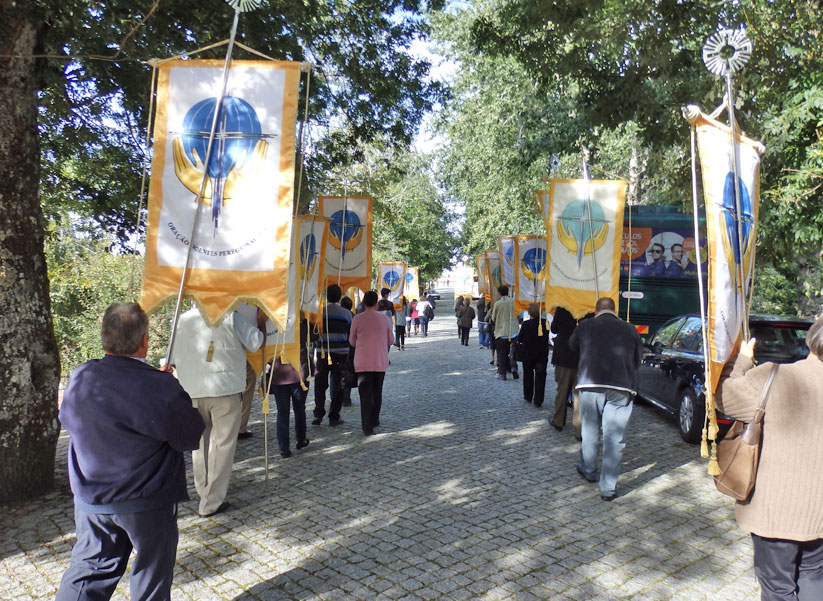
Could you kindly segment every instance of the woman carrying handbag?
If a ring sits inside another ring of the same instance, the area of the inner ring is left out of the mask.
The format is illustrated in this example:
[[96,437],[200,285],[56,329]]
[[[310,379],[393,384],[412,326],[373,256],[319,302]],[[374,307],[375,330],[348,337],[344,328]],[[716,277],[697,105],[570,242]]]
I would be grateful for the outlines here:
[[[781,365],[771,386],[762,424],[762,439],[755,486],[749,499],[736,502],[735,515],[739,526],[752,534],[755,573],[761,586],[762,601],[820,601],[823,597],[823,361],[823,320],[819,316],[807,333],[806,344],[810,350],[808,358],[792,364]],[[716,397],[718,408],[733,418],[747,423],[753,420],[760,396],[772,367],[769,362],[755,367],[753,360],[754,338],[741,345],[740,353],[726,367]]]

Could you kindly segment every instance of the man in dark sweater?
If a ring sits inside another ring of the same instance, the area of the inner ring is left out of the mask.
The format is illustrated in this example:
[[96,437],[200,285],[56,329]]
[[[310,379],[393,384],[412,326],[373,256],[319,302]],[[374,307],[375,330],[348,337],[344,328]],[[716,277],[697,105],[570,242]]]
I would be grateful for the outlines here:
[[348,339],[352,316],[351,311],[342,307],[339,303],[342,296],[342,290],[338,285],[332,284],[327,287],[326,296],[327,304],[322,313],[320,326],[321,330],[317,343],[318,355],[316,360],[315,395],[315,403],[313,425],[320,425],[326,413],[325,405],[326,391],[331,383],[329,413],[329,426],[336,426],[343,423],[340,414],[343,403],[343,385],[341,371],[341,362],[348,361],[349,349]]
[[178,502],[188,500],[183,452],[197,449],[205,426],[190,397],[171,374],[155,369],[145,361],[148,345],[148,318],[137,303],[111,305],[104,314],[101,331],[102,346],[106,354],[102,359],[88,361],[74,371],[65,390],[60,411],[60,420],[70,436],[68,468],[75,507],[76,541],[69,566],[62,579],[55,601],[110,599],[125,569],[132,549],[136,550],[130,578],[131,599],[170,599],[178,536],[176,519]]
[[599,436],[601,426],[603,434],[603,451],[599,485],[602,499],[608,501],[616,498],[619,467],[625,445],[625,430],[632,411],[632,402],[637,390],[637,372],[642,356],[642,343],[635,327],[617,317],[614,300],[604,297],[597,300],[594,318],[582,321],[569,339],[569,350],[579,353],[577,389],[580,393],[579,403],[582,428],[581,460],[576,469],[583,478],[591,482],[595,481]]

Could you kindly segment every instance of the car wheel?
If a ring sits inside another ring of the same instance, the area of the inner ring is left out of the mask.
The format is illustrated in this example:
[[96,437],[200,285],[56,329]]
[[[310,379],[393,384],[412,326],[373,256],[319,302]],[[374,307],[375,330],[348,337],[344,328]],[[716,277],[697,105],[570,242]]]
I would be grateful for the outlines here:
[[705,415],[705,407],[703,403],[698,400],[698,397],[693,389],[689,386],[679,389],[677,401],[677,415],[679,431],[683,440],[689,443],[696,443],[700,441]]

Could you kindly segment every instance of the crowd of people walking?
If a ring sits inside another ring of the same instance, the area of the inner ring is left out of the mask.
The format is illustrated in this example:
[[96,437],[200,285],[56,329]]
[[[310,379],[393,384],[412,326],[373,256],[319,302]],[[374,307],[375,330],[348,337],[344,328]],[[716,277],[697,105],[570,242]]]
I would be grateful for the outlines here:
[[[199,515],[206,517],[228,510],[227,496],[237,442],[252,435],[242,424],[250,374],[246,353],[262,347],[268,334],[262,310],[236,311],[216,326],[208,325],[195,307],[180,317],[178,343],[169,365],[159,371],[146,364],[148,319],[138,304],[113,304],[105,313],[100,334],[106,357],[82,365],[73,373],[64,393],[59,419],[70,434],[69,475],[75,498],[77,541],[57,595],[58,601],[83,597],[109,598],[123,573],[131,550],[136,550],[131,579],[132,594],[141,598],[145,591],[170,591],[177,541],[176,504],[188,499],[183,453],[190,450]],[[578,320],[562,307],[545,316],[535,302],[519,314],[506,286],[500,286],[491,312],[482,297],[474,310],[471,297],[457,297],[454,308],[460,346],[468,346],[475,318],[478,324],[478,346],[491,351],[498,380],[519,379],[518,363],[522,364],[522,398],[537,408],[543,407],[550,354],[557,390],[548,424],[559,432],[566,427],[568,405],[573,404],[573,426],[581,447],[575,471],[587,482],[597,483],[602,501],[617,499],[620,466],[637,388],[637,371],[642,358],[642,343],[635,327],[618,317],[613,299],[599,298],[592,313]],[[823,319],[818,319],[807,333],[809,359],[780,369],[767,412],[757,486],[751,498],[737,504],[736,516],[740,526],[753,535],[755,571],[766,599],[823,599],[823,512],[820,487],[813,475],[823,466],[823,439],[818,435],[823,419]],[[276,433],[281,457],[291,457],[289,422],[293,411],[296,449],[307,448],[306,402],[309,376],[314,373],[314,426],[343,424],[341,412],[354,387],[358,389],[362,433],[370,437],[380,425],[384,385],[392,345],[405,351],[406,336],[428,336],[428,324],[434,317],[434,298],[401,299],[399,311],[388,298],[389,289],[366,292],[353,315],[351,300],[334,284],[328,286],[319,328],[300,316],[300,366],[285,364],[279,355],[269,362],[262,384],[275,400],[277,410]],[[769,368],[753,364],[754,339],[744,343],[721,379],[717,399],[720,409],[737,419],[752,420]],[[806,466],[801,470],[783,469],[793,465]]]

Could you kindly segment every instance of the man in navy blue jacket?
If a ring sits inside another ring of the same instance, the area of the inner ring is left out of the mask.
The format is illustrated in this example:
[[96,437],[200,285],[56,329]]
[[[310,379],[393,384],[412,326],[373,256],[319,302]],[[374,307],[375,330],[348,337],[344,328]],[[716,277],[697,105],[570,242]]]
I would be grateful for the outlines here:
[[76,541],[69,566],[62,579],[56,601],[109,599],[125,571],[132,548],[136,550],[130,578],[131,600],[169,601],[178,539],[176,518],[178,502],[188,499],[183,451],[197,449],[205,426],[191,399],[171,374],[155,369],[145,361],[148,347],[148,318],[139,305],[130,302],[108,306],[102,321],[101,338],[105,355],[102,359],[88,361],[74,371],[65,390],[60,411],[60,421],[70,435],[68,466],[75,507]]

